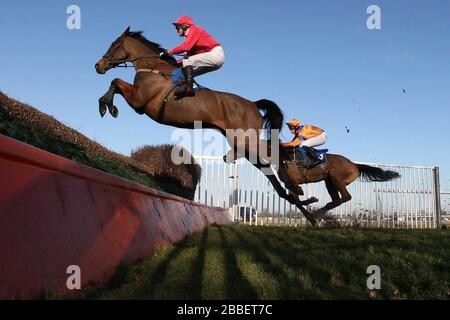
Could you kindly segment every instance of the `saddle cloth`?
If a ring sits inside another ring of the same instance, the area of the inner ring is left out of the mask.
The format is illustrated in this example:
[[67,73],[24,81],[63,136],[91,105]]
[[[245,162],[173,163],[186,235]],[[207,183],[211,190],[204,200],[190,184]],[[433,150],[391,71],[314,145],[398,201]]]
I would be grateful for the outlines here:
[[[328,149],[318,149],[312,148],[315,152],[320,161],[314,164],[314,166],[323,164],[327,162],[327,159],[326,154],[328,151]],[[297,150],[301,157],[301,160],[304,160],[309,159],[308,155],[306,150],[300,146],[300,147],[297,148]]]

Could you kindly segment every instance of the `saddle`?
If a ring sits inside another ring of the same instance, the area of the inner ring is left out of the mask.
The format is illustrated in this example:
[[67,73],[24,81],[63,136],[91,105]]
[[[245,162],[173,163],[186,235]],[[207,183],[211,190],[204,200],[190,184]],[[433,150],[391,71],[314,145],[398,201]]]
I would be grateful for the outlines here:
[[309,157],[308,152],[301,146],[292,150],[292,157],[289,162],[291,162],[301,167],[310,169],[311,168],[327,163],[327,159],[326,154],[328,151],[328,149],[317,149],[311,148],[315,153],[319,161],[314,161]]

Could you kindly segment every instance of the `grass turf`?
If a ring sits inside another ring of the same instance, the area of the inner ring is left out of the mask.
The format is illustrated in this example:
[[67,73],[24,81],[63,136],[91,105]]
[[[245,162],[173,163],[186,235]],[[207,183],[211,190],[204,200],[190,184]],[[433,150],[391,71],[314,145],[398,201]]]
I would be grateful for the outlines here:
[[173,247],[158,249],[152,258],[132,264],[123,264],[118,267],[112,278],[100,286],[86,288],[77,295],[63,297],[81,299],[368,299],[367,278],[366,270],[369,265],[378,265],[381,269],[381,289],[377,293],[379,299],[449,299],[450,273],[450,230],[371,230],[233,226],[229,227],[214,226],[185,239]]

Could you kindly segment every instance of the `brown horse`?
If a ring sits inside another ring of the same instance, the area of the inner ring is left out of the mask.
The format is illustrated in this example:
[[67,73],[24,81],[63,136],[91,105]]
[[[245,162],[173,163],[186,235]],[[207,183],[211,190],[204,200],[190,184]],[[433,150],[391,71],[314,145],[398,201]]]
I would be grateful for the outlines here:
[[[178,99],[173,95],[172,72],[179,66],[174,58],[160,58],[160,54],[164,49],[157,44],[148,40],[142,36],[142,32],[131,32],[129,27],[121,36],[114,41],[104,56],[95,65],[96,70],[100,75],[124,63],[131,62],[136,71],[133,85],[120,79],[114,79],[107,93],[99,99],[99,110],[102,117],[106,114],[107,107],[113,117],[118,117],[118,109],[113,105],[114,94],[120,94],[133,109],[139,114],[145,114],[157,122],[163,124],[181,128],[194,128],[194,121],[202,121],[202,127],[216,129],[225,135],[232,148],[232,156],[226,159],[235,159],[237,154],[257,160],[252,164],[259,169],[270,167],[260,156],[260,149],[267,150],[267,141],[257,139],[257,143],[249,143],[248,139],[240,140],[235,137],[230,137],[225,132],[230,129],[254,130],[258,132],[264,129],[269,131],[274,129],[279,132],[283,123],[283,114],[278,106],[274,102],[267,100],[252,102],[234,94],[204,89],[197,92],[195,96]],[[302,206],[310,202],[300,202],[298,198],[293,199],[286,191],[275,176],[268,173],[267,177],[274,187],[279,196],[297,205],[302,212],[309,214]],[[263,117],[260,112],[264,113]]]
[[279,177],[289,191],[292,197],[298,198],[299,194],[303,194],[300,184],[319,182],[324,181],[328,192],[332,201],[327,204],[313,213],[313,217],[305,215],[313,225],[319,220],[330,210],[348,201],[352,198],[346,187],[359,177],[364,181],[376,181],[380,182],[387,181],[400,177],[399,173],[367,165],[360,164],[356,164],[341,155],[328,154],[326,163],[310,168],[308,160],[304,161],[298,161],[299,157],[295,148],[286,148],[280,147],[280,166],[278,170]]

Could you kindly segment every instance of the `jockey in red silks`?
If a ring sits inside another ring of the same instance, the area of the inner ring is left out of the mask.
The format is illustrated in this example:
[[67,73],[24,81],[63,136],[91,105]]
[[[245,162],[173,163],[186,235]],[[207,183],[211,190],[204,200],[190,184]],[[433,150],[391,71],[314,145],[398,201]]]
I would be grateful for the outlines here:
[[174,93],[177,97],[194,96],[195,94],[193,87],[194,82],[193,77],[219,69],[224,63],[225,57],[223,49],[217,41],[201,27],[195,25],[193,19],[187,16],[181,16],[174,24],[180,37],[185,37],[184,43],[179,46],[161,53],[161,57],[173,54],[180,54],[186,52],[187,54],[186,58],[179,61],[183,68],[183,73],[185,77],[185,84]]

